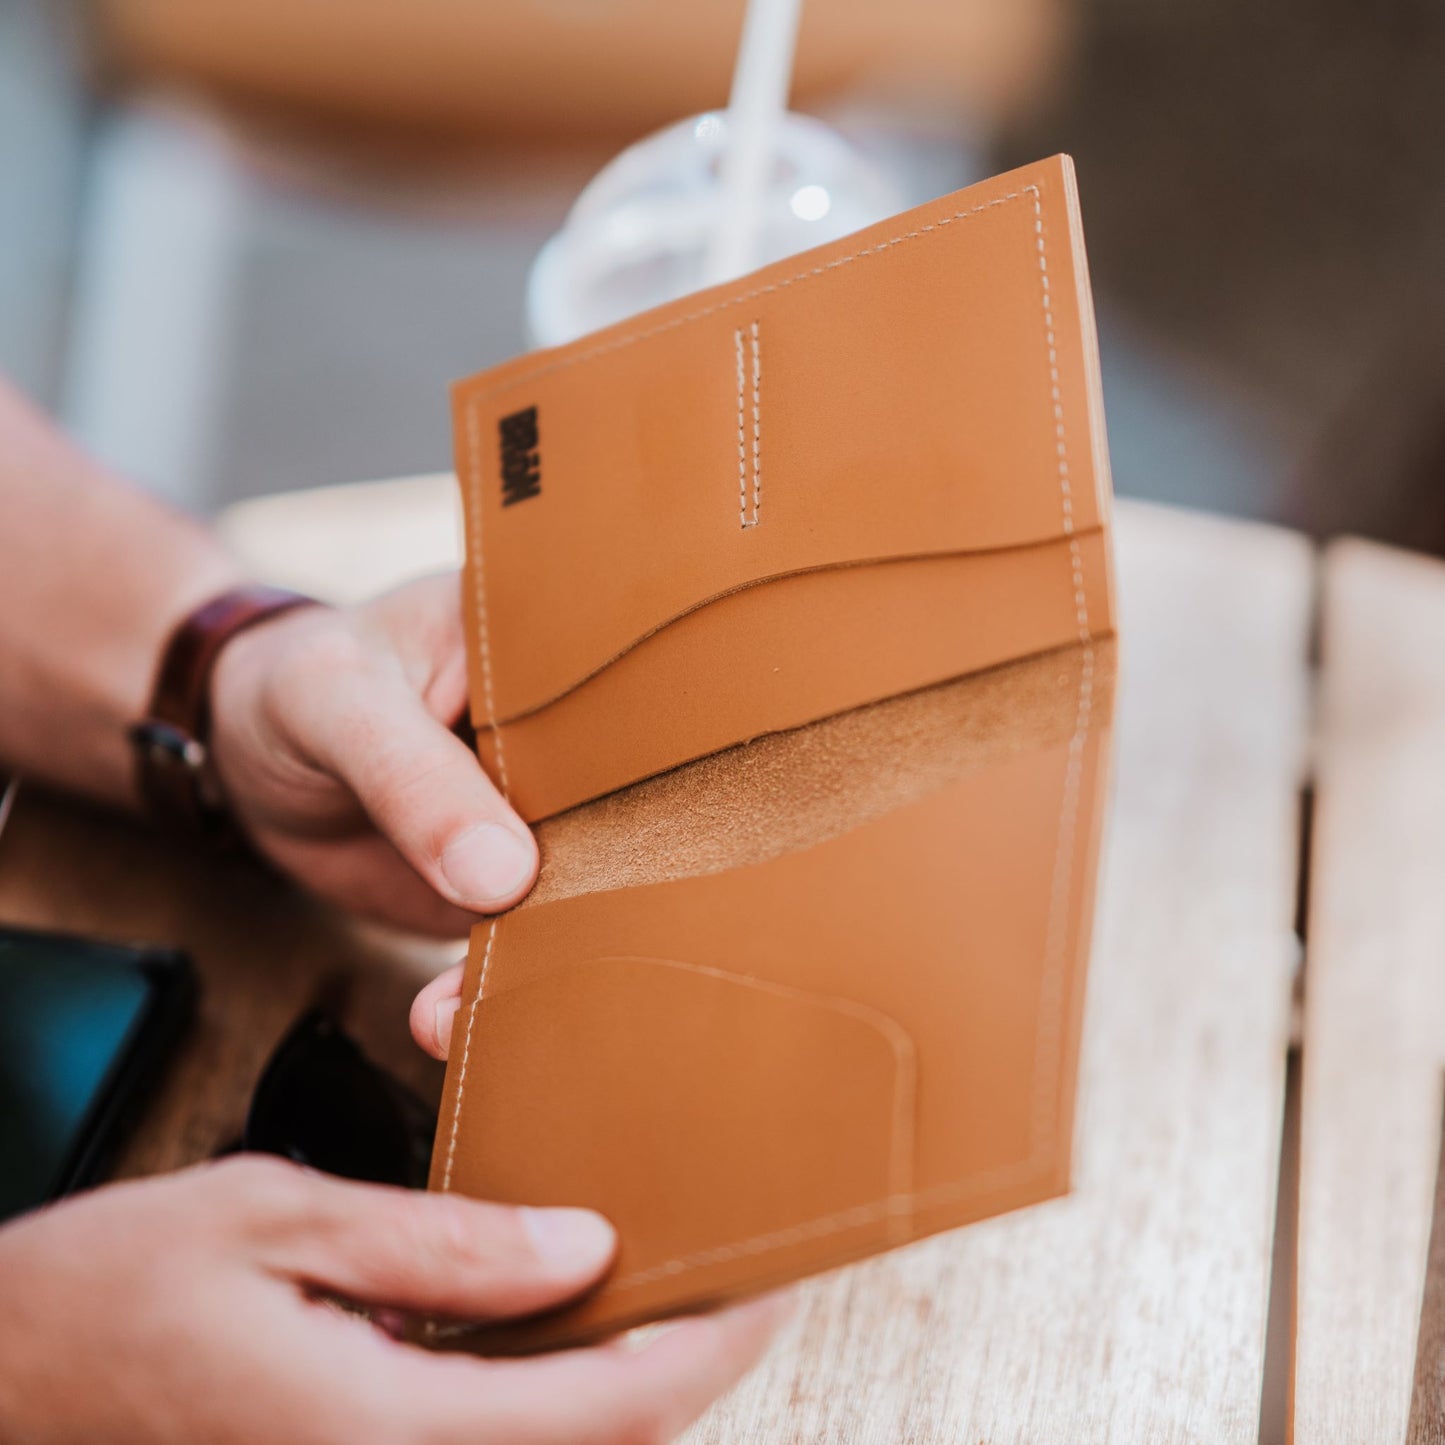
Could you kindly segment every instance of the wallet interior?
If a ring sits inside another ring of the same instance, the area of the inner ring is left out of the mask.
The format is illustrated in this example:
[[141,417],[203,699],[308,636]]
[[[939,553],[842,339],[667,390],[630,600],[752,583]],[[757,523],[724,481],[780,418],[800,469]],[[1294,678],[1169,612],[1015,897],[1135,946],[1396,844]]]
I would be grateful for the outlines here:
[[593,1206],[619,1226],[620,1256],[599,1290],[565,1310],[504,1326],[434,1320],[423,1336],[437,1347],[508,1351],[573,1343],[754,1291],[1058,1193],[1067,1186],[1078,1039],[1113,696],[1114,606],[1108,536],[1109,481],[1094,332],[1071,164],[1056,156],[550,352],[523,357],[458,384],[452,397],[467,536],[464,607],[479,755],[506,798],[539,829],[542,872],[525,902],[474,929],[434,1152],[431,1187],[506,1201]]
[[1060,1192],[1067,1182],[1078,1025],[1113,678],[1112,642],[1066,648],[739,745],[542,824],[543,875],[522,906],[474,931],[434,1163],[433,1185],[500,1200],[597,1207],[616,1222],[622,1243],[616,1269],[597,1293],[565,1311],[505,1327],[436,1323],[433,1343],[504,1351],[580,1342],[644,1320],[713,1303]]

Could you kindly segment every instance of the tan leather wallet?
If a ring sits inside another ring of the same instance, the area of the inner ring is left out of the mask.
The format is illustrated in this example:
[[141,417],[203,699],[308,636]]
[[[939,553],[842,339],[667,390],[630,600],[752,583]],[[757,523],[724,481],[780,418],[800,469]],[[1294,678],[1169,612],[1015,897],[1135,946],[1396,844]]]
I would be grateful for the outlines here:
[[468,541],[464,599],[481,761],[516,808],[540,825],[541,879],[524,904],[474,930],[436,1143],[431,1187],[495,1199],[595,1206],[619,1226],[620,1256],[604,1286],[578,1305],[519,1325],[431,1322],[437,1346],[509,1350],[572,1342],[770,1286],[1062,1191],[1068,1178],[1076,1056],[1112,698],[1114,609],[1108,536],[1109,485],[1096,346],[1071,164],[1059,156],[944,198],[842,241],[458,384],[453,399]]

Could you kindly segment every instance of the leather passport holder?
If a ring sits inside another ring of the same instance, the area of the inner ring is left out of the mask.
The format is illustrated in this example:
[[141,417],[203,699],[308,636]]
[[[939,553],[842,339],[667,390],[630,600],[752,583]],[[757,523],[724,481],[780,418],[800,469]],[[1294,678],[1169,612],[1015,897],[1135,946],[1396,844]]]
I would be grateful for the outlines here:
[[425,1337],[439,1347],[512,1350],[567,1344],[754,1291],[1058,1193],[1067,1187],[1077,1049],[1112,709],[1114,609],[1108,539],[1108,476],[1094,334],[1071,166],[1061,156],[948,197],[845,240],[460,384],[454,400],[468,551],[465,600],[478,750],[500,788],[537,827],[543,861],[537,887],[519,907],[474,929],[439,1121],[431,1187],[506,1201],[592,1205],[618,1224],[621,1253],[602,1288],[567,1310],[507,1326],[432,1321]]
[[484,763],[522,815],[532,821],[747,738],[1075,640],[1085,613],[1092,631],[1108,621],[1108,560],[1102,537],[1107,469],[1092,320],[1071,168],[1062,156],[950,196],[836,243],[635,318],[559,350],[524,356],[455,387],[454,416],[467,529],[466,615],[473,656],[473,718]]

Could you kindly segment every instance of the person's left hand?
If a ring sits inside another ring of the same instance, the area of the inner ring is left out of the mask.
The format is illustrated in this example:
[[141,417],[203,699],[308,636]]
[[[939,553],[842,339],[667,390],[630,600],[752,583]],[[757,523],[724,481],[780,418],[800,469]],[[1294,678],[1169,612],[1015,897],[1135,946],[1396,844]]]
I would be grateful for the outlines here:
[[530,888],[537,871],[537,848],[529,831],[493,786],[472,750],[451,731],[467,703],[467,675],[458,575],[421,580],[357,608],[300,608],[238,635],[222,652],[212,682],[212,754],[227,801],[246,834],[265,857],[330,901],[399,925],[445,936],[465,933],[474,915],[508,908]]

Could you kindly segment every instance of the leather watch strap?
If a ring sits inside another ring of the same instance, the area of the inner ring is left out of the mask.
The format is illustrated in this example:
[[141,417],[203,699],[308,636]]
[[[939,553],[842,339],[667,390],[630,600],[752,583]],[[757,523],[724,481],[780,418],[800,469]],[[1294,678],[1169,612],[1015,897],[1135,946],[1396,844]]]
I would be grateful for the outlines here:
[[170,635],[160,657],[147,716],[128,729],[136,753],[140,791],[147,806],[158,820],[214,835],[224,831],[226,816],[209,754],[211,717],[210,682],[222,648],[240,633],[268,619],[303,606],[316,605],[315,599],[281,588],[252,584],[231,589],[209,600],[185,617]]

